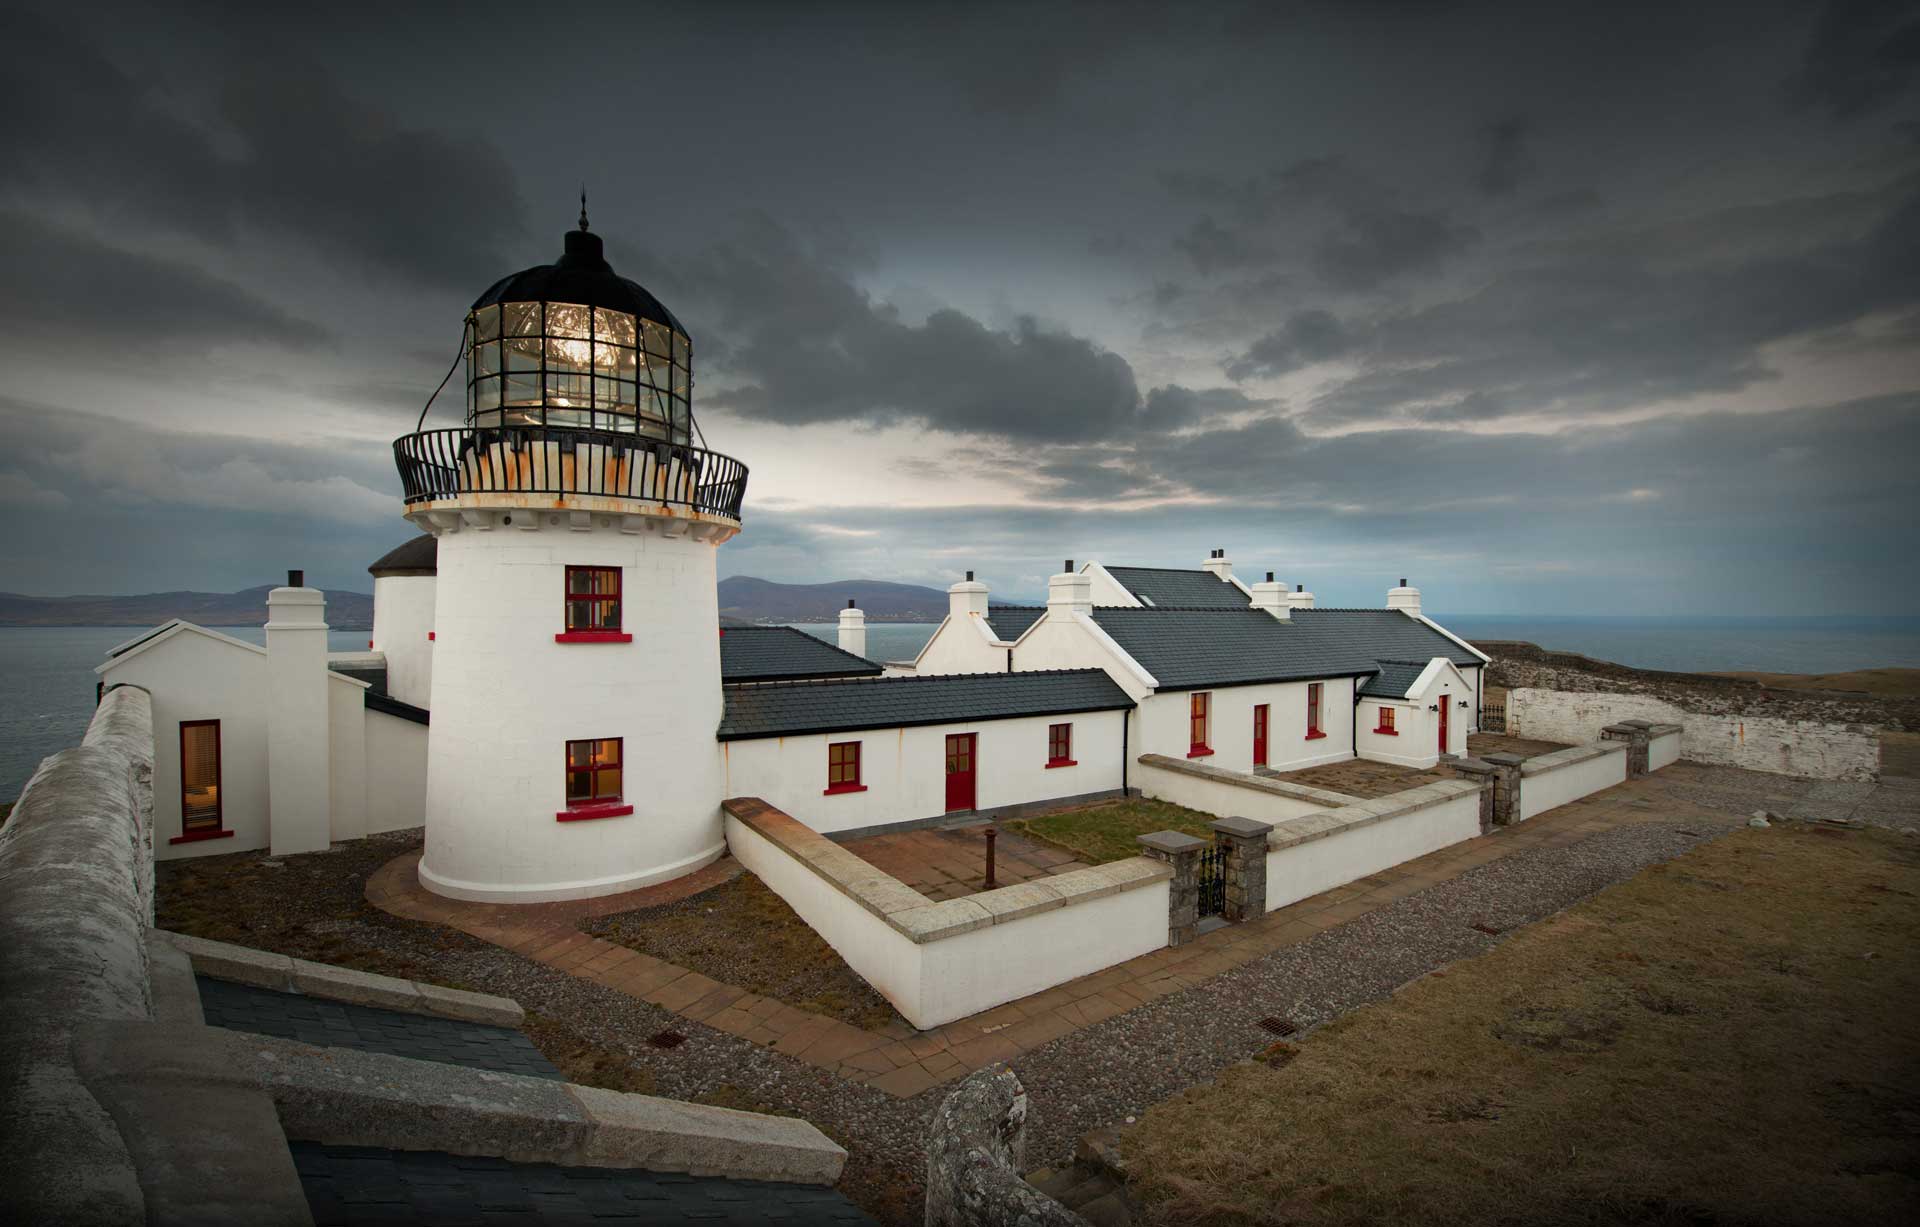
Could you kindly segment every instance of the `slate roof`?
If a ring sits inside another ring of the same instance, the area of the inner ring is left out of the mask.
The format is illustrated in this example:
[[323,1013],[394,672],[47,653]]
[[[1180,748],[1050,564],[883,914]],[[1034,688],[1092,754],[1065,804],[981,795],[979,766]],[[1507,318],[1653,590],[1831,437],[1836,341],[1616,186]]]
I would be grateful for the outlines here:
[[397,547],[369,566],[368,572],[375,577],[388,576],[437,575],[437,538],[431,534],[421,534]]
[[1376,662],[1380,670],[1377,675],[1367,680],[1359,689],[1359,694],[1369,697],[1401,699],[1407,697],[1408,692],[1424,671],[1427,662],[1383,660]]
[[1107,566],[1105,570],[1147,606],[1153,608],[1199,608],[1244,609],[1251,607],[1251,598],[1235,584],[1220,580],[1209,571],[1116,566]]
[[355,1049],[517,1075],[564,1080],[560,1071],[517,1029],[349,1004],[196,976],[203,1011],[207,1024],[233,1030],[279,1037],[317,1045]]
[[989,625],[998,640],[1011,643],[1046,614],[1046,606],[990,606],[987,615]]
[[804,678],[878,676],[884,666],[849,652],[798,629],[785,626],[727,627],[720,636],[722,683],[765,682]]
[[1405,659],[1445,656],[1461,664],[1479,664],[1478,659],[1443,635],[1395,610],[1294,610],[1290,619],[1284,622],[1259,609],[1133,609],[1096,607],[1092,613],[1096,623],[1169,691],[1211,686],[1369,675],[1379,672],[1382,658]]
[[740,1225],[776,1222],[804,1227],[850,1223],[870,1224],[875,1222],[834,1189],[819,1186],[658,1173],[632,1169],[566,1167],[482,1157],[290,1141],[289,1146],[317,1227],[380,1223],[467,1224],[703,1224]]
[[1103,669],[832,680],[727,688],[719,739],[727,741],[776,736],[988,721],[1009,718],[1131,708],[1135,704]]

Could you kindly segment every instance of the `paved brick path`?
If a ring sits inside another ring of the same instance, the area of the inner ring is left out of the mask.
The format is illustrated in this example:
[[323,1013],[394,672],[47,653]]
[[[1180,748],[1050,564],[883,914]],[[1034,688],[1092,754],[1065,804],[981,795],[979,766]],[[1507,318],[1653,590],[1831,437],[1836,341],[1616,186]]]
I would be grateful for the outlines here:
[[[846,849],[937,902],[985,890],[986,833],[992,824],[980,822],[961,827],[925,830],[860,838],[842,842]],[[1000,830],[995,841],[996,887],[1089,867],[1071,854],[1007,830]]]
[[899,1020],[873,1032],[801,1010],[579,931],[582,917],[653,906],[686,897],[739,873],[730,858],[674,883],[599,899],[530,905],[475,904],[445,899],[423,890],[417,878],[418,851],[394,859],[370,877],[365,891],[370,902],[393,914],[457,929],[538,961],[900,1097],[909,1097],[997,1061],[1009,1060],[1063,1035],[1194,985],[1495,859],[1531,848],[1567,846],[1602,830],[1692,810],[1680,797],[1702,770],[1683,762],[1650,777],[1617,786],[1514,827],[1501,829],[1245,922],[1215,930],[1182,947],[1162,949],[1066,984],[922,1033]]

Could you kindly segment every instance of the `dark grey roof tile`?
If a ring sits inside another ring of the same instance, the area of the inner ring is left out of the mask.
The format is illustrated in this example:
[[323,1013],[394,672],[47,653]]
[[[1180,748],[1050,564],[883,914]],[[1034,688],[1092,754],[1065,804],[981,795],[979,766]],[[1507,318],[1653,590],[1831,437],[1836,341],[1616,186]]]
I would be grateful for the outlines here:
[[1251,598],[1235,584],[1219,579],[1209,571],[1117,566],[1106,566],[1108,572],[1149,608],[1200,608],[1245,609],[1251,606]]
[[725,713],[717,735],[724,741],[764,737],[982,721],[1039,715],[1130,708],[1133,701],[1103,670],[1084,670],[832,680],[726,687]]
[[996,637],[1003,642],[1012,642],[1046,614],[1046,606],[990,606],[986,617]]
[[723,683],[774,681],[803,678],[877,676],[884,670],[880,664],[843,650],[794,627],[782,626],[725,627],[720,638]]
[[1445,656],[1462,664],[1478,664],[1478,659],[1440,633],[1396,610],[1295,610],[1283,621],[1259,609],[1094,609],[1094,621],[1167,690],[1375,674],[1382,658],[1411,659]]

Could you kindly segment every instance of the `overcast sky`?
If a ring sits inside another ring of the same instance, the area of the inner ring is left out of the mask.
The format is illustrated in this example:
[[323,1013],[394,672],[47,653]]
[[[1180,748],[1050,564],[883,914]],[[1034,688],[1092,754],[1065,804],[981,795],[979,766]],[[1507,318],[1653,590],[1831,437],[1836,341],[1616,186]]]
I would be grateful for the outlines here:
[[[694,333],[695,411],[709,443],[752,467],[744,533],[720,552],[720,572],[806,582],[861,577],[945,585],[972,568],[1001,595],[1035,596],[1063,558],[1196,567],[1212,548],[1340,604],[1376,604],[1406,574],[1438,611],[1546,614],[1916,613],[1920,437],[1920,19],[1910,3],[1592,5],[1393,3],[996,4],[406,5],[15,5],[0,43],[0,428],[0,589],[41,594],[245,588],[300,565],[325,585],[369,590],[365,564],[407,536],[390,451],[448,368],[469,303],[501,275],[557,257],[583,182],[614,267],[652,289]],[[429,424],[458,425],[458,396],[436,404]]]

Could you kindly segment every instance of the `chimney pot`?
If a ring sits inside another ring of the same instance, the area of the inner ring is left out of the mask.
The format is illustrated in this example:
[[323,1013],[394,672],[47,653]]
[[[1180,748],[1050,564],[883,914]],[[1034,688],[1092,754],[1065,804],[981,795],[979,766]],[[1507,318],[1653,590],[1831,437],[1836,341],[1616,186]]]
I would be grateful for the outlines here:
[[970,582],[974,581],[975,576],[974,571],[968,570],[965,574],[966,581]]
[[1304,592],[1304,584],[1296,584],[1296,592]]
[[288,578],[287,583],[287,587],[304,587],[304,570],[290,569],[287,573]]
[[1071,574],[1074,570],[1074,560],[1069,558],[1064,561],[1063,571]]
[[1399,585],[1402,587],[1406,587],[1408,583],[1407,579],[1403,577],[1399,581]]
[[856,604],[855,599],[849,598],[847,602],[847,608],[851,609],[856,608]]
[[1274,572],[1269,570],[1266,574],[1266,582],[1274,582]]

